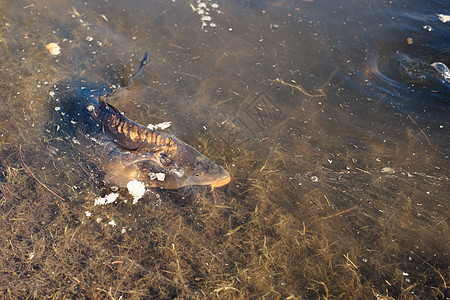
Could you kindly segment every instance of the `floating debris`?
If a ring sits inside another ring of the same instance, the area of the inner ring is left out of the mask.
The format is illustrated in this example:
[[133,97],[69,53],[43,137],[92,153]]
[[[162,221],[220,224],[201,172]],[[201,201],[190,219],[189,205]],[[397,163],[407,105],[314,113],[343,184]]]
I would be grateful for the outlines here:
[[172,123],[171,121],[166,121],[168,122],[164,122],[153,125],[154,124],[148,124],[147,127],[148,128],[152,130],[162,130],[166,129],[170,127]]
[[191,7],[194,12],[201,16],[200,20],[202,29],[206,32],[208,27],[212,28],[216,28],[217,24],[211,21],[213,20],[213,19],[211,15],[211,11],[217,14],[222,12],[218,10],[219,6],[217,3],[210,3],[210,0],[203,2],[202,2],[198,0],[197,2],[197,6],[194,6],[191,2],[190,5]]
[[61,49],[59,45],[56,43],[50,43],[46,45],[47,50],[51,53],[50,54],[55,56],[60,54],[61,53]]
[[435,62],[431,64],[432,67],[437,70],[445,82],[446,82],[450,83],[450,71],[448,67],[444,63],[440,62]]
[[430,32],[434,29],[429,25],[425,25],[421,28],[426,31]]
[[201,17],[201,20],[204,21],[211,21],[212,20],[211,16],[205,15]]
[[450,21],[450,15],[438,14],[439,19],[443,22],[445,23]]

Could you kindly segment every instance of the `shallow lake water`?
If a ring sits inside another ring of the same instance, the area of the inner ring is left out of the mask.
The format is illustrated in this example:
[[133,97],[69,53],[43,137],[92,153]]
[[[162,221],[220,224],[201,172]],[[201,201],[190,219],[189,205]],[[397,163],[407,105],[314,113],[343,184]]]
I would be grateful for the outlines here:
[[[7,299],[147,299],[151,298],[208,299],[445,299],[449,297],[449,169],[450,25],[447,1],[255,1],[198,1],[172,0],[123,2],[115,0],[81,2],[61,1],[0,1],[0,229],[0,297]],[[117,200],[109,205],[95,205],[95,200],[110,193],[101,169],[70,138],[61,134],[55,119],[55,86],[81,78],[87,82],[124,85],[137,70],[145,53],[149,54],[149,63],[130,85],[110,101],[128,117],[142,125],[171,122],[166,130],[199,150],[231,173],[231,183],[215,189],[198,185],[177,190],[149,189],[136,204],[124,188]],[[46,46],[57,42],[61,52],[53,56]]]

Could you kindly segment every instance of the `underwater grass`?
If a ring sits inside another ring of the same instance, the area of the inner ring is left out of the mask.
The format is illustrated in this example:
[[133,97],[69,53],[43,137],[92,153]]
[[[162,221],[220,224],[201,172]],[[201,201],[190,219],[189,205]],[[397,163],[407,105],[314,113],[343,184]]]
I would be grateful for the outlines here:
[[[403,182],[383,182],[366,173],[357,182],[351,175],[318,167],[315,171],[285,177],[279,170],[291,171],[286,156],[279,150],[266,153],[264,162],[255,158],[261,153],[244,151],[232,160],[234,165],[250,165],[250,168],[235,168],[231,186],[211,191],[207,188],[195,187],[178,191],[154,191],[135,205],[121,201],[107,206],[93,206],[98,187],[82,169],[61,167],[70,164],[70,159],[60,158],[52,167],[40,168],[41,159],[29,160],[32,155],[28,146],[23,149],[24,159],[31,172],[51,189],[59,190],[64,201],[51,193],[32,177],[21,162],[17,148],[5,143],[1,155],[5,158],[1,171],[1,229],[5,234],[0,246],[2,280],[0,290],[4,297],[17,299],[29,297],[43,299],[78,298],[117,299],[179,298],[186,299],[242,299],[253,298],[276,299],[412,299],[416,295],[427,294],[437,299],[444,298],[446,270],[436,261],[425,260],[422,253],[404,251],[412,212],[401,207],[384,207],[387,213],[381,213],[360,199],[362,193],[367,194],[367,183],[379,186],[393,185],[383,192],[386,198],[398,197],[391,187]],[[354,183],[352,192],[344,191],[341,185],[348,179]],[[65,185],[56,185],[52,180],[56,174]],[[412,190],[406,198],[414,198],[418,191]],[[318,176],[319,182],[311,181],[311,176]],[[438,285],[430,288],[430,279]],[[412,274],[405,278],[405,270]]]

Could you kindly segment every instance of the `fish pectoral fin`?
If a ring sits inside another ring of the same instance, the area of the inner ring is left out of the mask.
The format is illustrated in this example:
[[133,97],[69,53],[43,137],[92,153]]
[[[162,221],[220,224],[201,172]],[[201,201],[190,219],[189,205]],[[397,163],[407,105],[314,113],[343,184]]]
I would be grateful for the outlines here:
[[117,167],[111,166],[108,168],[104,178],[105,182],[111,185],[115,185],[123,187],[125,187],[129,181],[136,179],[136,178],[138,174],[138,170],[136,166],[131,164],[130,165]]

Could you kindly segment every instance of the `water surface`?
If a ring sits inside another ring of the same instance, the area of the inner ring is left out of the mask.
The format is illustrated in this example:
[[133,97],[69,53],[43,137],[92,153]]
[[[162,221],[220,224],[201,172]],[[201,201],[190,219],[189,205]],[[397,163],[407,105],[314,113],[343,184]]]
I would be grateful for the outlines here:
[[[445,299],[448,295],[449,235],[448,142],[450,79],[431,65],[438,62],[450,67],[450,25],[440,20],[438,14],[449,14],[445,1],[379,1],[201,1],[132,1],[132,5],[110,0],[74,3],[69,1],[6,1],[0,2],[0,89],[1,223],[2,231],[0,292],[12,298],[74,297],[128,299],[169,298],[374,299]],[[144,125],[172,121],[169,131],[229,170],[233,180],[224,188],[193,187],[177,190],[151,190],[136,204],[131,204],[132,197],[123,189],[119,201],[106,206],[94,206],[94,199],[110,192],[102,183],[104,174],[66,136],[59,136],[55,116],[54,85],[80,78],[93,83],[125,84],[147,51],[151,62],[113,104],[132,119]],[[58,43],[62,53],[53,57],[46,48],[47,43]]]

